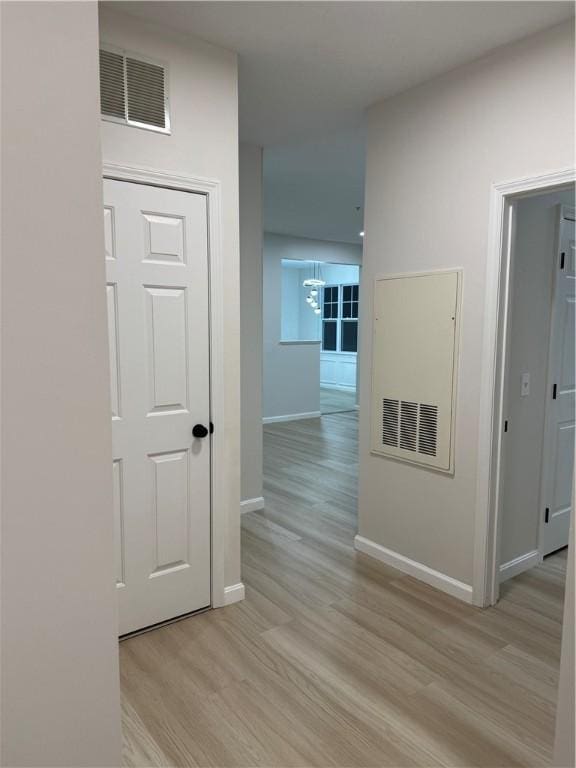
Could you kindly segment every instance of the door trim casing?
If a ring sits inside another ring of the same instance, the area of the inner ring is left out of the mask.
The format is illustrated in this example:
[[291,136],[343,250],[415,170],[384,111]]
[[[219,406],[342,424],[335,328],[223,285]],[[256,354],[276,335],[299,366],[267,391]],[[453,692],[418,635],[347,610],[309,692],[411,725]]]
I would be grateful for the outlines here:
[[[208,221],[209,327],[209,345],[210,367],[209,377],[210,407],[209,420],[218,425],[223,425],[225,410],[224,364],[224,273],[222,249],[221,183],[217,180],[193,176],[182,176],[149,168],[109,163],[103,163],[103,178],[130,182],[205,195],[207,200]],[[219,607],[235,601],[226,593],[225,580],[225,559],[228,511],[224,488],[215,479],[223,475],[227,460],[224,441],[224,429],[216,427],[211,439],[210,517],[211,535],[211,607]],[[235,592],[236,599],[243,599],[243,587]]]
[[473,572],[473,604],[483,607],[496,604],[499,594],[499,552],[501,521],[500,511],[502,450],[507,342],[510,301],[510,271],[512,264],[512,226],[511,207],[515,199],[545,192],[550,192],[576,181],[575,168],[571,168],[492,185],[490,196],[490,206],[481,369],[476,503],[475,508]]

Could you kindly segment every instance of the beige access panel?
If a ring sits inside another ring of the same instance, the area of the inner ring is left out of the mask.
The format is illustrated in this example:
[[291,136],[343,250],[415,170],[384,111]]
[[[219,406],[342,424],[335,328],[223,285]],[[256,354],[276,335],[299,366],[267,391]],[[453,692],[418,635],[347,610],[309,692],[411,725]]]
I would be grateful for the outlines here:
[[459,316],[459,303],[462,279],[461,270],[444,271],[381,277],[375,280],[373,346],[371,426],[371,449],[373,453],[447,472],[454,472],[454,428]]

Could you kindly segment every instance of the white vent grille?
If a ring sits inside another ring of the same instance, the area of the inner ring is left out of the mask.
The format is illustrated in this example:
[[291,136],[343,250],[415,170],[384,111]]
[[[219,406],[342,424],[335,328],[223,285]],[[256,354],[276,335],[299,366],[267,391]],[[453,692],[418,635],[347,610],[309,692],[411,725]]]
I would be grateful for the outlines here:
[[400,448],[412,451],[416,451],[417,419],[418,405],[413,402],[409,402],[401,401],[400,432]]
[[388,446],[431,456],[436,456],[437,446],[438,406],[385,398],[382,401],[382,445]]
[[382,444],[390,446],[398,446],[398,427],[399,405],[399,400],[385,399],[383,400],[382,423]]
[[101,111],[103,115],[111,116],[121,119],[125,119],[124,59],[122,55],[106,50],[100,50],[100,79],[101,101]]
[[438,417],[438,408],[432,405],[428,405],[420,404],[418,440],[418,452],[424,454],[434,456],[436,455],[437,443]]
[[143,61],[126,57],[126,73],[128,112],[128,120],[158,127],[165,128],[165,74],[163,68]]
[[101,112],[104,119],[163,132],[169,132],[169,124],[166,71],[164,66],[124,52],[102,48],[100,52],[100,78]]

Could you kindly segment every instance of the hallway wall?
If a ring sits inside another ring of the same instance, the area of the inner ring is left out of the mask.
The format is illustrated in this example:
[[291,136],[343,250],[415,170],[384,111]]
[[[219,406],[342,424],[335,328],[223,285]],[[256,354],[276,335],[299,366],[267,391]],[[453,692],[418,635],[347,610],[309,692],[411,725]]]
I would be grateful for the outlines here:
[[73,768],[121,765],[121,747],[116,588],[114,581],[111,433],[99,126],[97,5],[93,2],[1,3],[2,35],[2,394],[1,650],[0,763],[4,766],[53,766]]
[[240,143],[239,172],[240,226],[241,368],[241,498],[244,503],[251,503],[252,508],[262,505],[262,443],[263,439],[262,420],[262,273],[263,246],[262,197],[262,148]]
[[[574,107],[573,26],[567,23],[503,48],[486,57],[373,106],[368,113],[367,169],[361,336],[360,453],[359,531],[364,538],[456,581],[460,595],[469,595],[473,577],[482,346],[490,194],[491,184],[573,167]],[[448,268],[463,267],[463,296],[456,418],[455,471],[453,477],[373,455],[369,451],[370,419],[370,374],[372,354],[372,291],[375,275]]]
[[217,427],[223,431],[227,452],[227,462],[221,478],[222,487],[226,489],[228,518],[225,534],[226,562],[225,586],[232,586],[240,582],[240,378],[240,311],[238,169],[238,91],[236,54],[192,37],[180,35],[110,8],[100,6],[100,41],[168,63],[171,117],[171,135],[166,135],[106,121],[101,121],[102,161],[150,168],[175,174],[197,176],[219,180],[221,187],[221,250],[224,267],[223,321],[221,327],[225,356],[223,421]]

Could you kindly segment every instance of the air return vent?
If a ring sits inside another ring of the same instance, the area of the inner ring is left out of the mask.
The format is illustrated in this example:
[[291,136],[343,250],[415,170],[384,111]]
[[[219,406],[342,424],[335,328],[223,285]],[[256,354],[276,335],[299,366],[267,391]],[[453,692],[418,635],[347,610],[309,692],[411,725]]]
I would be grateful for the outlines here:
[[399,400],[383,399],[382,418],[382,445],[398,446],[399,422]]
[[419,420],[418,443],[418,451],[423,454],[427,454],[431,456],[436,456],[437,438],[438,408],[435,406],[420,404]]
[[100,78],[101,110],[103,115],[114,117],[124,120],[125,116],[124,59],[122,55],[106,50],[100,50]]
[[375,281],[372,380],[372,414],[371,449],[374,453],[448,472],[454,471],[453,434],[457,346],[458,304],[461,279],[461,271],[452,271],[385,277]]
[[104,119],[162,132],[169,133],[169,122],[166,75],[166,69],[162,64],[144,59],[142,57],[106,47],[100,50],[100,76],[101,110]]
[[382,445],[420,453],[432,456],[436,456],[437,440],[437,426],[438,410],[436,406],[422,404],[406,401],[400,401],[384,397],[382,401]]

